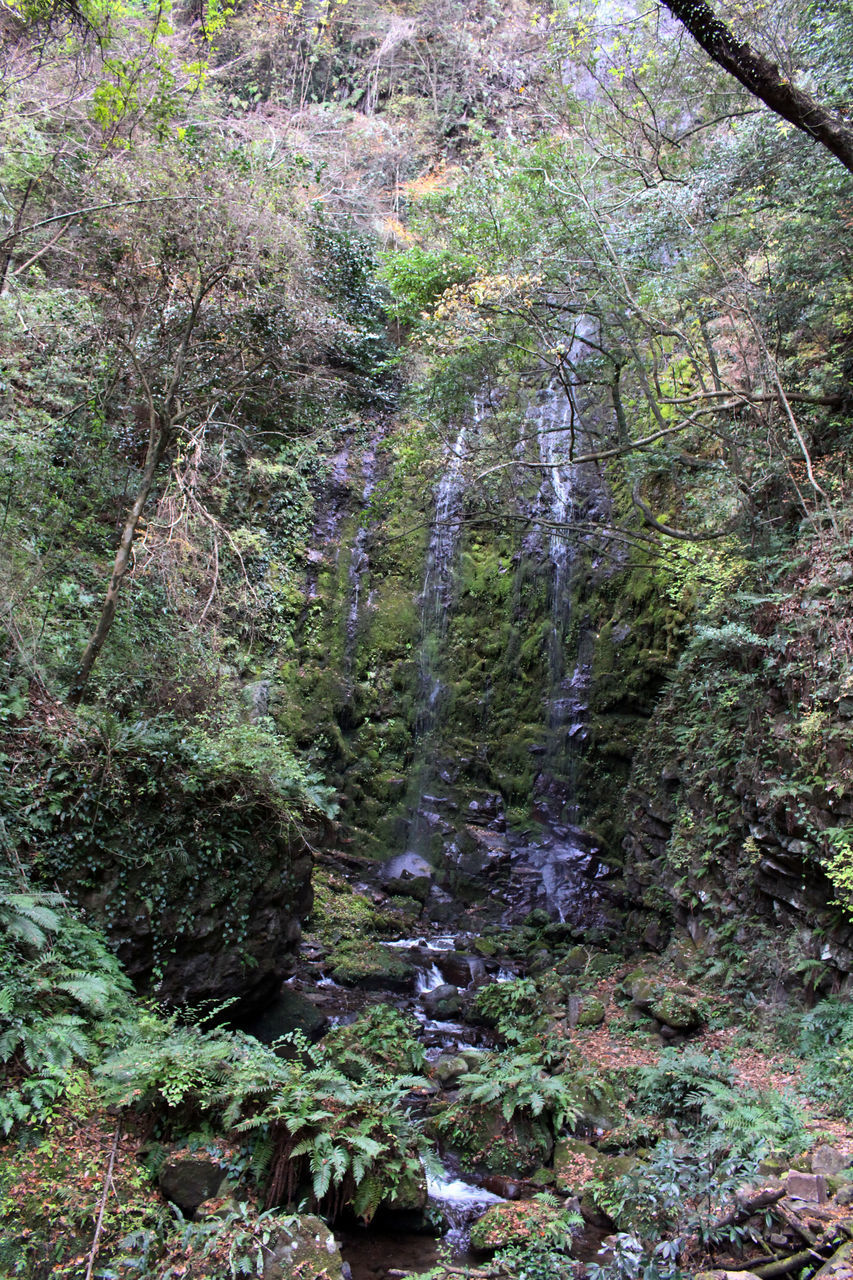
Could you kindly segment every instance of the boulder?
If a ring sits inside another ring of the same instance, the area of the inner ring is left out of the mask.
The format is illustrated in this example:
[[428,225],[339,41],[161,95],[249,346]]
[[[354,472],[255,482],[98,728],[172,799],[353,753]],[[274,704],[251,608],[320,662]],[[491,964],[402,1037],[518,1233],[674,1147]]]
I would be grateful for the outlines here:
[[592,1027],[599,1026],[605,1020],[605,1007],[601,1000],[594,997],[584,997],[581,1001],[575,1024],[579,1027]]
[[412,1172],[406,1175],[398,1182],[393,1196],[383,1201],[382,1206],[383,1210],[396,1212],[421,1214],[427,1207],[429,1198],[425,1172],[422,1167],[416,1172]]
[[[560,1223],[563,1213],[562,1208],[534,1201],[492,1205],[470,1228],[470,1245],[476,1252],[490,1253],[513,1244],[523,1245],[529,1242],[540,1240],[549,1229],[553,1231]],[[565,1249],[571,1245],[571,1235],[569,1228],[565,1230]]]
[[567,951],[557,966],[557,972],[566,975],[578,975],[584,972],[589,962],[591,953],[585,947],[578,945]]
[[[548,1162],[553,1150],[553,1139],[548,1125],[542,1120],[516,1113],[509,1122],[505,1120],[500,1105],[471,1104],[467,1109],[464,1123],[444,1131],[449,1154],[457,1158],[464,1170],[481,1175],[506,1175],[515,1179],[522,1178]],[[442,1128],[440,1117],[437,1127]]]
[[630,975],[626,982],[627,987],[629,983],[630,999],[634,1006],[645,1012],[649,1011],[652,1003],[662,991],[661,986],[651,978],[641,973],[637,975]]
[[340,984],[373,990],[382,989],[401,991],[410,991],[414,982],[414,968],[391,948],[384,947],[375,942],[360,939],[345,942],[337,947],[331,959],[333,979]]
[[287,1227],[283,1224],[271,1245],[264,1262],[263,1280],[290,1280],[297,1276],[302,1280],[344,1280],[350,1271],[343,1262],[336,1240],[324,1222],[313,1214],[289,1218]]
[[695,1030],[702,1025],[704,1018],[700,1008],[691,997],[677,990],[667,990],[662,995],[653,997],[649,1005],[649,1011],[660,1023],[676,1032]]
[[466,1060],[460,1055],[442,1055],[433,1063],[432,1074],[442,1087],[448,1087],[463,1075],[469,1073],[469,1066]]
[[786,1194],[791,1197],[795,1197],[807,1202],[822,1204],[827,1201],[827,1189],[825,1176],[812,1173],[805,1173],[795,1170],[790,1170],[785,1179]]
[[438,965],[446,981],[459,987],[464,988],[468,986],[472,978],[470,958],[462,952],[456,951],[451,951],[440,956]]
[[382,879],[388,893],[392,895],[403,895],[415,899],[422,904],[426,902],[433,884],[434,876],[434,868],[421,856],[412,852],[408,852],[392,857],[382,870]]
[[463,1006],[462,998],[458,988],[450,984],[443,984],[422,994],[421,999],[427,1014],[432,1020],[446,1021],[460,1014]]
[[177,1206],[185,1217],[191,1217],[203,1202],[217,1196],[226,1176],[226,1171],[218,1162],[208,1157],[198,1156],[176,1156],[167,1157],[159,1173],[159,1187],[166,1199]]
[[[587,1204],[587,1208],[593,1206],[600,1211],[594,1196],[590,1197],[587,1190],[591,1183],[609,1183],[627,1174],[637,1166],[636,1157],[606,1155],[587,1143],[572,1138],[559,1140],[555,1148],[554,1160],[555,1186],[560,1193],[580,1195]],[[585,1215],[595,1220],[600,1216],[600,1212],[589,1216],[585,1211]]]
[[849,1158],[830,1144],[822,1144],[815,1149],[811,1158],[811,1170],[814,1174],[829,1177],[835,1177],[850,1164]]
[[596,1177],[605,1157],[592,1146],[578,1139],[564,1138],[557,1142],[554,1154],[554,1183],[558,1191],[565,1194],[582,1194],[587,1185]]
[[285,987],[270,1005],[250,1027],[251,1034],[264,1043],[269,1044],[284,1035],[301,1030],[309,1040],[316,1041],[322,1036],[328,1021],[326,1015],[306,997],[299,992]]
[[498,944],[494,939],[480,936],[474,939],[471,943],[471,948],[481,956],[490,958],[496,955],[498,951]]
[[692,992],[681,984],[670,988],[640,971],[628,976],[624,985],[630,992],[631,1003],[636,1008],[656,1019],[662,1028],[669,1028],[671,1032],[687,1032],[697,1029],[704,1021],[704,1016]]
[[576,1108],[576,1116],[574,1127],[595,1130],[609,1130],[622,1123],[623,1118],[614,1087],[603,1080],[598,1080],[594,1089],[590,1088],[577,1088],[573,1093],[573,1102]]

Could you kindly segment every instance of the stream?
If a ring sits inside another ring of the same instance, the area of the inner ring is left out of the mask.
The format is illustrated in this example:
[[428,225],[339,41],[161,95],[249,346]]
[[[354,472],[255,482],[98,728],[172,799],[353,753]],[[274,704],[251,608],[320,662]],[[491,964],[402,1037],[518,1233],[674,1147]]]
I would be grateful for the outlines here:
[[[520,976],[517,970],[475,953],[472,933],[433,932],[387,940],[382,945],[411,964],[411,978],[406,992],[341,986],[323,972],[322,956],[304,960],[299,972],[285,987],[307,998],[324,1014],[327,1027],[351,1022],[371,1004],[388,1003],[417,1019],[428,1065],[455,1054],[477,1054],[496,1047],[496,1036],[488,1027],[474,1025],[457,1016],[445,1017],[431,1009],[431,1000],[450,987],[464,998],[485,983],[510,981]],[[428,1206],[425,1212],[380,1213],[368,1228],[351,1221],[335,1224],[335,1233],[354,1280],[386,1280],[391,1273],[426,1271],[441,1259],[474,1266],[482,1265],[482,1256],[469,1251],[469,1228],[492,1205],[520,1197],[522,1185],[507,1177],[478,1178],[466,1173],[444,1152],[439,1152],[435,1166],[427,1171]],[[601,1233],[586,1233],[578,1247],[592,1257],[598,1247]]]

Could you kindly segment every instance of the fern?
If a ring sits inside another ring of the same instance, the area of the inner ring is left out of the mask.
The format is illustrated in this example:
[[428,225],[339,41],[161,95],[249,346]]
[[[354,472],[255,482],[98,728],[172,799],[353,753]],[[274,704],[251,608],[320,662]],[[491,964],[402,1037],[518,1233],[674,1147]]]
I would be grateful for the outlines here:
[[695,1053],[681,1056],[669,1049],[660,1055],[659,1064],[639,1070],[638,1100],[652,1113],[674,1118],[681,1128],[707,1135],[717,1133],[726,1135],[732,1148],[747,1154],[762,1146],[793,1151],[801,1149],[805,1142],[805,1117],[793,1100],[771,1089],[760,1091],[741,1084],[735,1085],[733,1074],[717,1055],[706,1056]]
[[486,1108],[497,1104],[506,1123],[510,1122],[517,1113],[534,1118],[546,1117],[556,1133],[575,1122],[580,1111],[578,1083],[566,1074],[551,1074],[545,1070],[539,1057],[529,1053],[510,1052],[505,1054],[485,1056],[481,1070],[464,1075],[459,1083],[458,1101],[448,1108],[439,1119],[440,1128],[451,1128],[460,1122],[467,1108],[477,1106]]
[[95,1062],[109,1042],[126,1035],[136,1019],[129,982],[100,936],[74,916],[58,894],[40,892],[11,882],[8,874],[0,873],[0,1017],[0,1063],[14,1064],[17,1084],[0,1105],[0,1126],[6,1134],[19,1122],[47,1119],[69,1083],[76,1064]]
[[62,906],[64,901],[59,893],[25,892],[14,889],[7,875],[0,873],[0,935],[4,932],[13,943],[20,943],[30,952],[40,951],[48,945],[48,935],[56,932],[61,928],[62,918],[55,908]]

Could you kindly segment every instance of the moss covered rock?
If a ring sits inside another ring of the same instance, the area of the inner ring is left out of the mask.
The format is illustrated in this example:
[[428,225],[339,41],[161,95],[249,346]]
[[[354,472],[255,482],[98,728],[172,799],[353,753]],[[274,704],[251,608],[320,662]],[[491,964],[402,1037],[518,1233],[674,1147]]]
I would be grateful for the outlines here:
[[[562,1210],[556,1206],[533,1200],[532,1201],[510,1202],[494,1205],[472,1226],[470,1233],[471,1247],[476,1251],[486,1253],[512,1245],[522,1245],[535,1240],[540,1240],[546,1234],[556,1233],[561,1228],[563,1215]],[[570,1233],[565,1230],[565,1248],[570,1242]]]
[[691,996],[676,990],[668,990],[652,1000],[649,1005],[649,1012],[660,1022],[676,1031],[691,1031],[701,1026],[705,1019],[700,1007]]
[[451,1151],[468,1172],[524,1177],[549,1161],[553,1148],[553,1139],[549,1127],[544,1121],[516,1113],[510,1121],[505,1120],[499,1105],[488,1106],[474,1104],[465,1109],[464,1120],[457,1114],[449,1113],[446,1123],[440,1116],[436,1124]]
[[596,1185],[607,1184],[628,1173],[636,1164],[636,1158],[628,1156],[613,1156],[605,1154],[588,1143],[571,1137],[558,1140],[554,1154],[554,1181],[556,1189],[565,1194],[573,1194],[582,1197],[592,1191],[592,1200],[597,1203],[594,1189]]
[[314,1215],[301,1215],[295,1219],[290,1218],[277,1234],[264,1263],[263,1280],[288,1280],[291,1276],[300,1280],[343,1280],[343,1261],[335,1238],[323,1221]]
[[332,976],[336,982],[348,986],[357,986],[367,989],[410,990],[414,981],[414,968],[392,950],[375,942],[359,939],[339,944],[335,949],[330,960]]
[[605,1020],[605,1007],[602,1001],[594,997],[586,997],[581,1000],[576,1023],[577,1027],[593,1027],[598,1026]]

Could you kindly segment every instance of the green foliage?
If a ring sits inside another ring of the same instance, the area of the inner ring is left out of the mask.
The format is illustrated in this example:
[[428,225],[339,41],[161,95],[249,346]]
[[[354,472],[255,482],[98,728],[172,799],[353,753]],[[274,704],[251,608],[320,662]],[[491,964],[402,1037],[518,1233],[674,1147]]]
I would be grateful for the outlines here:
[[485,1055],[481,1068],[463,1075],[458,1084],[458,1098],[439,1119],[440,1128],[452,1128],[471,1106],[496,1107],[507,1123],[517,1116],[548,1119],[555,1133],[575,1121],[579,1112],[576,1100],[575,1077],[567,1074],[551,1074],[544,1066],[539,1054],[508,1051],[498,1055]]
[[620,1229],[619,1243],[613,1262],[590,1269],[595,1280],[670,1280],[680,1274],[677,1264],[685,1238],[695,1236],[703,1247],[722,1243],[736,1247],[747,1229],[736,1225],[719,1228],[718,1222],[740,1189],[758,1174],[758,1160],[733,1153],[713,1135],[695,1139],[688,1154],[671,1143],[659,1143],[651,1159],[613,1182],[595,1187],[595,1196]]
[[106,1104],[157,1114],[169,1113],[187,1124],[192,1118],[234,1122],[248,1102],[288,1077],[288,1067],[272,1051],[249,1036],[219,1028],[205,1029],[198,1022],[182,1023],[177,1013],[166,1015],[141,1014],[133,1036],[99,1065],[94,1075]]
[[422,319],[450,286],[469,280],[475,274],[476,262],[473,256],[446,249],[428,248],[415,244],[393,254],[386,254],[383,271],[392,295],[392,313],[400,324],[412,324]]
[[804,1085],[809,1097],[813,1097],[823,1105],[829,1113],[845,1117],[853,1116],[853,1018],[848,1000],[842,996],[833,996],[820,1002],[802,1017],[798,1048],[804,1062]]
[[407,1075],[422,1071],[426,1064],[426,1052],[418,1038],[419,1026],[415,1018],[387,1004],[371,1005],[359,1015],[354,1022],[334,1028],[324,1037],[323,1048],[333,1062],[347,1075],[354,1079],[362,1078],[371,1066],[396,1074]]
[[637,1099],[639,1107],[653,1114],[674,1119],[679,1126],[694,1133],[714,1136],[714,1140],[745,1159],[768,1148],[798,1154],[809,1141],[803,1111],[792,1099],[772,1089],[761,1090],[736,1082],[733,1073],[716,1054],[709,1056],[669,1049],[662,1052],[656,1065],[638,1069]]
[[6,1086],[0,1095],[0,1129],[7,1135],[16,1124],[46,1122],[75,1083],[75,1069],[92,1063],[133,1025],[133,1011],[129,982],[99,936],[69,911],[60,896],[21,889],[4,873],[0,877],[0,1063],[5,1064]]
[[321,1046],[303,1046],[303,1061],[290,1063],[287,1079],[276,1081],[273,1091],[263,1086],[266,1097],[258,1113],[240,1122],[240,1131],[270,1130],[274,1143],[267,1193],[268,1205],[292,1201],[304,1178],[310,1180],[312,1202],[334,1218],[347,1203],[366,1222],[372,1218],[380,1203],[421,1182],[423,1161],[430,1157],[427,1141],[411,1117],[406,1102],[408,1093],[425,1083],[420,1077],[392,1077],[368,1063],[360,1080],[352,1080],[339,1069]]
[[[112,1106],[129,1107],[159,1116],[171,1125],[210,1122],[250,1135],[257,1148],[255,1156],[267,1178],[267,1201],[270,1206],[294,1200],[305,1178],[310,1180],[312,1202],[335,1216],[346,1203],[368,1221],[381,1202],[422,1179],[422,1160],[429,1155],[426,1141],[409,1115],[406,1100],[411,1090],[425,1083],[417,1076],[393,1075],[370,1059],[387,1056],[389,1028],[399,1029],[405,1020],[393,1010],[370,1020],[373,1050],[359,1057],[357,1080],[352,1078],[350,1058],[336,1046],[310,1046],[301,1036],[287,1037],[297,1055],[286,1060],[250,1037],[220,1028],[207,1031],[197,1024],[180,1024],[176,1016],[141,1018],[136,1035],[103,1062],[95,1073],[102,1097]],[[411,1042],[411,1057],[423,1055],[419,1046]]]
[[186,1222],[177,1214],[170,1215],[165,1208],[158,1214],[154,1225],[145,1225],[128,1234],[120,1241],[115,1256],[98,1273],[105,1280],[123,1280],[135,1276],[143,1280],[175,1280],[177,1276],[203,1275],[206,1280],[235,1280],[239,1277],[262,1277],[275,1247],[294,1238],[298,1227],[296,1215],[285,1215],[272,1210],[260,1214],[243,1201],[228,1212],[196,1222]]
[[[97,708],[87,711],[72,733],[32,735],[29,769],[0,782],[0,794],[23,815],[14,832],[18,858],[30,859],[37,875],[74,887],[75,892],[101,891],[106,877],[111,889],[104,908],[105,923],[116,946],[126,937],[130,911],[151,921],[155,971],[166,963],[179,933],[191,929],[202,896],[208,908],[223,911],[222,943],[238,947],[244,943],[253,896],[268,874],[286,878],[295,852],[302,847],[304,823],[318,822],[334,806],[329,788],[293,754],[270,722],[185,725],[173,715],[129,722]],[[293,883],[294,902],[304,887]]]
[[475,995],[474,1007],[509,1043],[521,1043],[540,1030],[543,1022],[542,1001],[534,980],[530,978],[517,978],[502,982],[489,983],[478,988]]
[[517,1280],[568,1280],[576,1273],[571,1258],[573,1232],[584,1224],[580,1214],[565,1207],[556,1197],[548,1193],[538,1193],[528,1205],[528,1211],[517,1227],[522,1238],[513,1240],[497,1250],[494,1256],[494,1265]]

